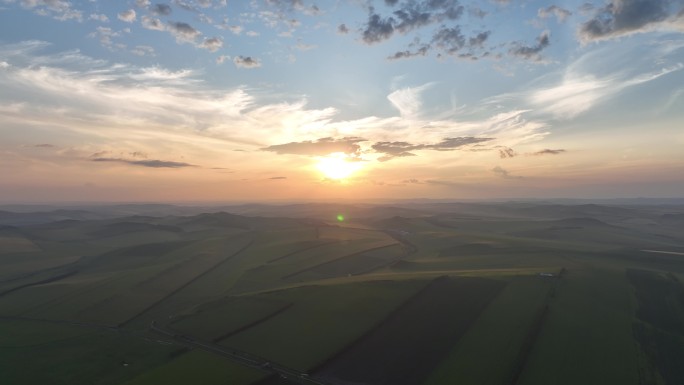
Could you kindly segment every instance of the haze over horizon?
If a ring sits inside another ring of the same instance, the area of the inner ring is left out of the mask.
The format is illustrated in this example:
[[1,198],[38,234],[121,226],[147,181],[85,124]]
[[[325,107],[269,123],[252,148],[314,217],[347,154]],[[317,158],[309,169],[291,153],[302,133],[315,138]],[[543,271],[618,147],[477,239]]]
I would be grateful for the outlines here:
[[684,183],[684,0],[568,0],[556,3],[544,1],[492,0],[487,2],[434,0],[335,1],[281,0],[249,1],[178,0],[157,2],[135,1],[0,0],[0,202],[158,202],[420,199],[583,198],[683,197]]

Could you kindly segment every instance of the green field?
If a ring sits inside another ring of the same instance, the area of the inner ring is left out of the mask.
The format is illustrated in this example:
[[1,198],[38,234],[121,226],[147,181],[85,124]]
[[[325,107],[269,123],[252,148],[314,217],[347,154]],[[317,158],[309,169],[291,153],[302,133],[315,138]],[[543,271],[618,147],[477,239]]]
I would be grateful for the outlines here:
[[[681,206],[627,207],[594,205],[474,204],[416,204],[409,207],[334,205],[251,206],[238,209],[258,216],[243,216],[222,212],[185,216],[159,215],[7,225],[0,227],[0,384],[220,384],[243,385],[361,383],[371,385],[592,385],[678,385],[684,383],[684,238],[678,217],[684,210]],[[337,214],[345,215],[345,222],[336,221]]]

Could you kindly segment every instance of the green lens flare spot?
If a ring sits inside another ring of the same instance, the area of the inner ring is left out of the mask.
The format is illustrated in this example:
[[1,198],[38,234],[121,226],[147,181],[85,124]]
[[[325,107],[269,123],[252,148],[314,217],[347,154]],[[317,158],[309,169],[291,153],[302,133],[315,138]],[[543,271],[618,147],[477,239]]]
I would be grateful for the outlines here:
[[338,214],[337,216],[337,220],[340,222],[344,221],[345,218],[344,217],[342,214]]

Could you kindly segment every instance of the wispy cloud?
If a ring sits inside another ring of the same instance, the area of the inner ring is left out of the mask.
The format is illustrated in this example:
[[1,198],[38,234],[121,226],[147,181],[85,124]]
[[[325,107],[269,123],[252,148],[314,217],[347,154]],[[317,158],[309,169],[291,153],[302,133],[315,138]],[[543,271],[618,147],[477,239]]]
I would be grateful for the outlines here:
[[533,156],[552,155],[556,155],[561,154],[566,152],[566,150],[564,149],[545,149],[538,151],[528,154]]
[[96,162],[107,162],[120,163],[129,165],[145,167],[152,168],[176,168],[197,167],[197,166],[183,162],[145,159],[143,160],[135,160],[119,158],[109,158],[97,157],[90,160]]
[[359,142],[366,141],[363,138],[351,137],[337,139],[328,137],[319,139],[299,142],[292,142],[284,144],[273,145],[263,148],[264,151],[271,151],[280,154],[291,154],[315,156],[321,156],[328,155],[332,153],[343,153],[351,155],[357,155],[360,149]]

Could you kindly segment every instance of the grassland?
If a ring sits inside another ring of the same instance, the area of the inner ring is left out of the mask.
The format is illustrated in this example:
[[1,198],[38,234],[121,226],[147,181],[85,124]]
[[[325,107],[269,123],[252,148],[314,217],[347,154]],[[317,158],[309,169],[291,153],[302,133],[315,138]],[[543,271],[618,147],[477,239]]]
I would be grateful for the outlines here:
[[[222,212],[196,214],[195,209],[165,207],[140,208],[156,216],[135,215],[136,206],[121,207],[121,214],[77,210],[16,215],[5,214],[0,231],[0,384],[221,384],[244,385],[362,383],[366,384],[479,385],[678,385],[684,383],[684,239],[684,206],[634,206],[512,204],[414,204],[401,207],[358,205],[235,206],[235,211],[261,216],[244,216]],[[193,215],[161,215],[162,210]],[[336,221],[337,213],[345,216],[345,222]]]

